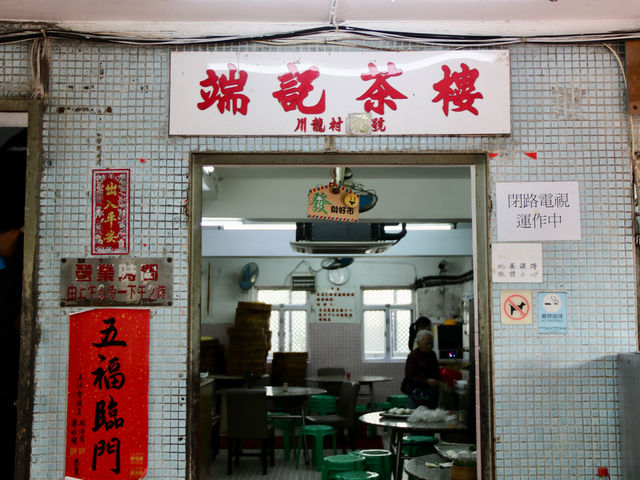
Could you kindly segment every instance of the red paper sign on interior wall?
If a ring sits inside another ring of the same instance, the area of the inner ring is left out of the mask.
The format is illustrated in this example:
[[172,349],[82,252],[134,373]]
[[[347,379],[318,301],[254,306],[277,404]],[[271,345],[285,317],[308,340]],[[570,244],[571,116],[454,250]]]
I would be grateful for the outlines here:
[[97,480],[120,479],[134,480],[144,478],[147,468],[148,429],[149,335],[150,310],[146,309],[95,309],[70,316],[68,387],[66,454],[65,479]]
[[127,168],[122,170],[93,170],[92,187],[92,254],[127,254],[129,250],[129,213],[130,207],[129,202],[130,172]]

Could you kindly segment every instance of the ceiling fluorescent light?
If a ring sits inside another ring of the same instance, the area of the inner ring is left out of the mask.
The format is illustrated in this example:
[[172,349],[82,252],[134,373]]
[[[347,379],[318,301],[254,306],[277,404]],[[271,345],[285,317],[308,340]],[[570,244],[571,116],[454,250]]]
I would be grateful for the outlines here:
[[[454,224],[450,223],[406,223],[406,231],[418,231],[441,230],[450,230],[454,228]],[[398,232],[402,229],[400,225],[385,225],[385,231],[392,232]]]
[[224,218],[202,217],[201,226],[206,227],[215,227],[226,230],[258,230],[277,231],[296,230],[296,223],[272,222],[252,222],[237,218]]
[[409,232],[411,230],[415,231],[432,230],[449,230],[453,229],[453,224],[449,223],[426,223],[424,224],[407,224],[406,228]]

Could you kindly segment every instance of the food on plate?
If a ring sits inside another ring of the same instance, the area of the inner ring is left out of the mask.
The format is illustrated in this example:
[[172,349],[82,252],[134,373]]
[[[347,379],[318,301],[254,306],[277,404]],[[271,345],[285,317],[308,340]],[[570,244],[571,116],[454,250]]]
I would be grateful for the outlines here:
[[406,408],[395,407],[388,410],[389,415],[390,414],[399,415],[410,415],[413,411],[412,409]]

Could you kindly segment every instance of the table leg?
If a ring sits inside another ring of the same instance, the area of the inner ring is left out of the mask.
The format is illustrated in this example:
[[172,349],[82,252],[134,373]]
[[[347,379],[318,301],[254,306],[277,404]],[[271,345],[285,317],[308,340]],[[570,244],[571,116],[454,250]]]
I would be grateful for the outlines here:
[[397,433],[396,448],[396,455],[395,476],[395,480],[402,480],[402,464],[403,466],[402,457],[402,441],[403,437],[402,432]]
[[[303,456],[305,463],[305,464],[309,464],[309,458],[307,444],[306,440],[303,436],[302,440],[303,448]],[[305,401],[301,401],[301,433],[300,433],[302,436],[302,428],[304,428],[305,424]]]
[[371,411],[375,411],[376,409],[376,404],[375,400],[374,387],[373,382],[372,382],[368,384],[369,386],[370,397],[371,407]]

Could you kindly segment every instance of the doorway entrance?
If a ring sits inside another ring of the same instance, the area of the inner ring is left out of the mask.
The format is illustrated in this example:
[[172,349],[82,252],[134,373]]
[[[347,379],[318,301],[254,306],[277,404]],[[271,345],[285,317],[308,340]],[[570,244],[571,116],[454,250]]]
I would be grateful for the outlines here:
[[[474,281],[475,345],[483,348],[474,348],[475,376],[480,379],[475,389],[477,420],[476,429],[481,450],[483,478],[492,478],[493,464],[491,443],[492,433],[490,353],[491,349],[488,303],[487,206],[486,156],[482,154],[448,155],[426,155],[408,154],[386,155],[339,154],[252,154],[240,155],[218,154],[193,154],[190,175],[191,184],[190,213],[191,222],[190,241],[190,341],[190,402],[188,410],[189,424],[192,432],[197,431],[199,376],[199,345],[202,332],[200,322],[205,308],[212,308],[215,312],[215,297],[211,305],[202,299],[203,246],[201,222],[203,215],[203,165],[213,165],[221,169],[245,167],[250,170],[265,168],[272,169],[276,178],[278,169],[301,171],[305,168],[321,167],[329,171],[330,167],[337,166],[351,167],[354,171],[360,168],[387,168],[389,174],[395,169],[423,168],[466,168],[469,173],[470,204],[470,221],[472,249],[472,266]],[[191,434],[189,462],[195,473],[197,460],[194,454],[197,441]],[[439,198],[439,203],[446,209],[447,198]],[[400,189],[395,194],[399,197],[406,196],[407,192]],[[292,202],[306,202],[306,198],[296,198]],[[281,219],[277,211],[270,220]],[[399,220],[392,213],[386,220]],[[225,213],[219,216],[233,216]],[[322,178],[316,183],[324,183]]]

